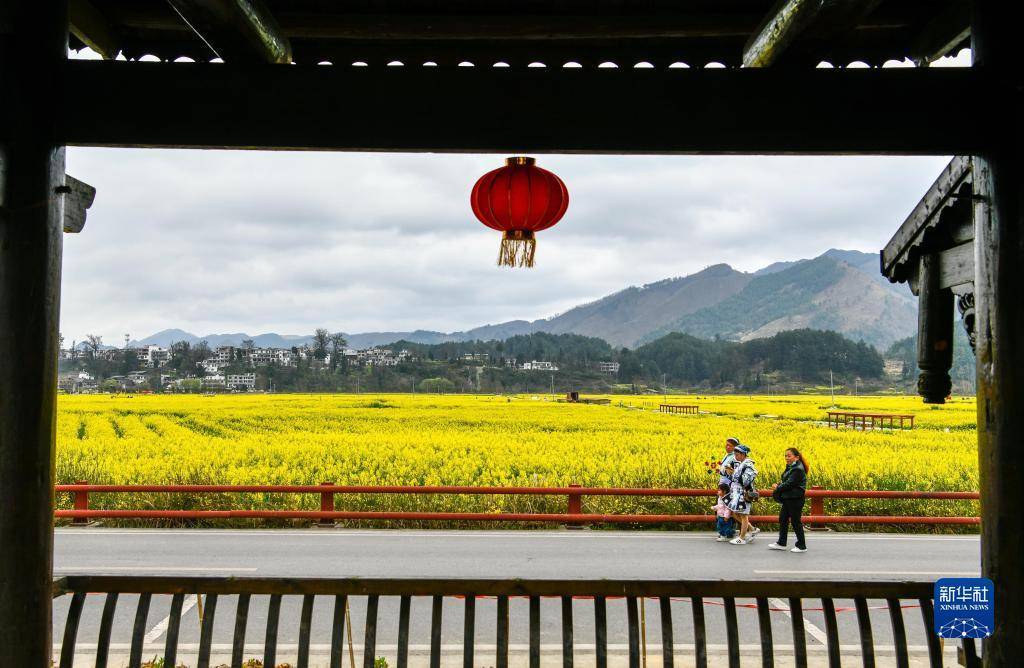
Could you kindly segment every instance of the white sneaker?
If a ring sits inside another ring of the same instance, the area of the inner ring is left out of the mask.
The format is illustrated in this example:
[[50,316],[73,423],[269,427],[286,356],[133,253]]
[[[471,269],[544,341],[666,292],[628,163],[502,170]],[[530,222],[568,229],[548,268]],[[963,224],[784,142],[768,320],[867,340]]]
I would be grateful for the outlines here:
[[756,535],[757,534],[761,532],[761,529],[757,527],[752,527],[751,529],[751,533]]
[[773,550],[779,550],[783,551],[787,549],[787,547],[783,545],[780,545],[776,543],[773,543],[768,546],[768,549]]
[[716,542],[725,542],[731,540],[729,537],[720,535],[716,538]]
[[806,547],[802,548],[798,547],[793,547],[790,551],[794,553],[802,553],[807,551]]
[[757,532],[749,532],[746,541],[748,542],[752,542],[756,538]]
[[730,539],[730,544],[737,545],[743,545],[747,544],[747,541],[741,538],[738,537],[731,540]]

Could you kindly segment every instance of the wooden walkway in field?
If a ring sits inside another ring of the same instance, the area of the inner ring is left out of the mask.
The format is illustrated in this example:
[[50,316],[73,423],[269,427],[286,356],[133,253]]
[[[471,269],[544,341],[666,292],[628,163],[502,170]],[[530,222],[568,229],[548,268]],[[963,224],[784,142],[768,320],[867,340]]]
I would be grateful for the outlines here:
[[659,405],[659,411],[664,413],[679,414],[691,414],[695,415],[698,414],[698,405],[686,405],[664,404]]
[[862,430],[882,428],[888,428],[893,429],[897,428],[897,422],[899,429],[913,429],[915,416],[911,414],[870,413],[842,411],[827,411],[828,427],[837,429],[841,426],[846,426]]

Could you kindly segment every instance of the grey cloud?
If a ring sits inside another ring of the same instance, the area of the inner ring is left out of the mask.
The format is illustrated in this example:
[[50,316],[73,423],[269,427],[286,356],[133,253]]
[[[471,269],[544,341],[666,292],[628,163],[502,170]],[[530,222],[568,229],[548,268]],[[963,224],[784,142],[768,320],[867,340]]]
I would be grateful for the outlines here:
[[571,205],[564,223],[539,235],[538,266],[530,272],[494,267],[499,235],[476,222],[467,202],[475,178],[501,164],[501,155],[469,155],[281,153],[190,151],[143,151],[69,148],[69,172],[99,188],[85,232],[66,239],[62,328],[69,340],[96,331],[116,342],[126,330],[139,337],[169,326],[201,334],[218,331],[305,333],[320,325],[349,332],[419,328],[453,330],[518,318],[545,317],[625,287],[689,273],[722,260],[748,271],[775,261],[814,256],[833,246],[876,251],[889,237],[945,163],[942,158],[861,158],[540,156],[539,164],[561,175],[570,189]]

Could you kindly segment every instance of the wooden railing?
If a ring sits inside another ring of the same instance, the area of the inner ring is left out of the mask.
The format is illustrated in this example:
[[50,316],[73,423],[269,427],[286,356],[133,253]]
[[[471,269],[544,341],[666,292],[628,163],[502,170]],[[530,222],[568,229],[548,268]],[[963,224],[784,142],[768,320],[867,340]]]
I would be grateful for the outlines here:
[[[71,493],[73,509],[56,509],[54,518],[69,519],[76,525],[99,519],[140,520],[172,520],[305,519],[327,524],[340,520],[411,521],[532,522],[566,524],[681,524],[714,522],[714,514],[614,514],[586,512],[583,501],[585,497],[603,496],[658,497],[716,497],[716,489],[584,487],[576,484],[565,487],[425,486],[406,485],[380,486],[337,485],[328,481],[317,485],[104,485],[79,481],[74,484],[55,485],[55,493]],[[394,511],[336,510],[336,495],[397,495],[564,496],[567,500],[565,513]],[[185,510],[149,508],[139,509],[103,509],[90,506],[91,494],[140,494],[145,493],[204,495],[248,493],[318,495],[320,510],[193,509]],[[827,490],[811,486],[806,495],[810,502],[810,513],[803,521],[812,524],[979,525],[978,516],[876,515],[830,515],[826,514],[825,499],[979,500],[980,493],[965,491],[853,490]],[[775,515],[755,515],[750,520],[761,523],[778,522]],[[776,511],[777,505],[765,502],[754,508]]]
[[869,413],[841,411],[827,411],[827,423],[829,427],[834,428],[841,426],[846,426],[862,430],[882,428],[897,429],[913,429],[915,416],[910,414]]
[[659,404],[659,411],[663,413],[680,414],[691,414],[695,415],[698,414],[698,406],[696,405]]
[[[508,668],[511,645],[527,654],[530,668],[541,666],[541,597],[555,597],[562,603],[554,625],[561,628],[561,664],[573,668],[575,654],[593,654],[596,668],[607,668],[610,652],[609,639],[624,638],[629,668],[638,668],[650,654],[660,654],[663,667],[672,668],[680,656],[699,668],[706,668],[710,652],[723,651],[731,668],[740,666],[741,654],[759,653],[762,666],[774,666],[777,655],[791,654],[797,668],[807,667],[809,655],[826,654],[829,666],[840,667],[842,655],[859,655],[864,666],[875,666],[876,657],[893,657],[897,666],[909,666],[911,654],[937,668],[943,665],[943,648],[933,630],[932,582],[531,580],[501,579],[333,579],[194,577],[135,577],[79,575],[54,580],[54,598],[70,595],[59,652],[60,668],[70,668],[85,655],[95,653],[96,666],[106,666],[114,644],[128,655],[127,666],[137,668],[155,652],[144,641],[155,596],[162,611],[171,598],[160,650],[165,666],[175,666],[188,652],[199,668],[223,661],[236,668],[252,657],[254,645],[246,645],[251,606],[259,605],[254,619],[267,619],[262,630],[263,644],[255,648],[265,666],[275,666],[284,658],[278,644],[283,597],[302,597],[294,652],[297,668],[309,667],[313,633],[331,637],[325,648],[331,668],[356,663],[350,636],[347,658],[344,629],[352,623],[348,599],[356,599],[365,612],[360,652],[363,668],[372,668],[379,653],[378,635],[396,630],[379,624],[381,597],[398,598],[397,643],[386,650],[398,668],[407,668],[414,634],[428,642],[430,668],[441,667],[443,610],[461,602],[461,649],[463,666],[470,668],[481,663]],[[79,627],[89,596],[104,598],[96,643],[78,652]],[[204,600],[197,643],[181,651],[182,611],[187,596]],[[128,642],[114,643],[114,622],[121,595],[136,599],[132,627],[120,629]],[[980,665],[974,639],[963,638],[958,652],[968,668]],[[593,635],[577,636],[573,608],[593,614]],[[524,637],[514,644],[510,627],[510,600],[525,597],[529,603],[517,603],[516,611],[528,619],[511,627]],[[411,622],[412,598],[425,597],[430,609],[429,620]],[[786,619],[790,644],[778,644],[772,625],[773,611]],[[495,598],[494,618],[478,627],[477,601]],[[708,637],[722,622],[705,616],[708,605],[723,611],[725,633]],[[647,646],[647,620],[659,616],[650,636],[660,629],[660,644]],[[839,613],[855,614],[857,627],[838,623]],[[230,644],[215,641],[215,628],[224,632],[231,628]],[[234,614],[234,626],[214,622],[223,613]],[[692,643],[676,643],[675,632],[692,633]],[[314,610],[326,611],[327,621],[313,625]],[[494,629],[494,643],[485,646],[477,640]],[[805,618],[821,613],[824,631]],[[754,650],[740,642],[757,637]],[[876,634],[892,644],[876,646]],[[908,643],[908,629],[914,633],[916,644]],[[913,617],[905,618],[904,610],[917,609]],[[657,614],[646,611],[656,601]],[[740,624],[737,609],[745,611]]]

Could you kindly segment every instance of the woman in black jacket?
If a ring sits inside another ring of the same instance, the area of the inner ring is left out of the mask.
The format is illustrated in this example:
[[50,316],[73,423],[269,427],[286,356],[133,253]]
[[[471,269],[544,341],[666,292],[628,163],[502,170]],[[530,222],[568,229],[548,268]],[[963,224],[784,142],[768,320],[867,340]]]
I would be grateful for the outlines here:
[[807,551],[801,518],[806,490],[808,465],[802,454],[795,448],[789,448],[784,452],[787,465],[782,475],[780,483],[773,488],[773,498],[781,504],[779,519],[780,529],[778,541],[770,545],[768,549],[779,550],[786,550],[788,526],[791,521],[797,542],[790,552],[799,553]]

